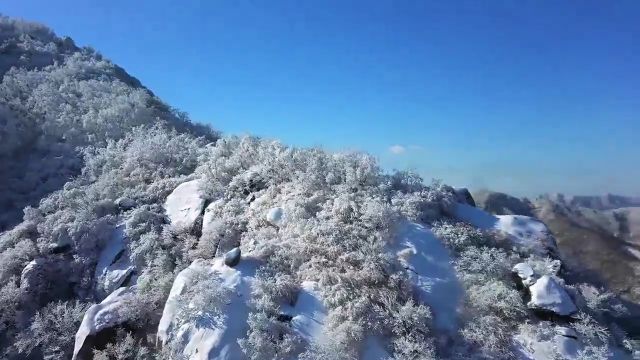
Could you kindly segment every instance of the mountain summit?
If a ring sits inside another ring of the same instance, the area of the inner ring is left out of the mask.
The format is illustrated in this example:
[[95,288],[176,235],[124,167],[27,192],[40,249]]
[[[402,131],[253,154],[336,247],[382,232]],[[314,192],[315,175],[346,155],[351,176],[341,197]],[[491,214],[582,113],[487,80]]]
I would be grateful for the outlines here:
[[0,309],[0,353],[7,359],[519,359],[585,359],[632,358],[630,341],[610,317],[626,311],[624,301],[603,289],[568,279],[567,267],[559,257],[558,239],[546,224],[530,214],[494,214],[477,207],[468,191],[424,180],[412,172],[384,172],[373,157],[362,153],[331,153],[313,148],[296,148],[254,137],[221,136],[208,127],[190,122],[187,116],[163,103],[135,79],[90,48],[78,48],[70,38],[59,38],[42,25],[1,17],[0,22]]

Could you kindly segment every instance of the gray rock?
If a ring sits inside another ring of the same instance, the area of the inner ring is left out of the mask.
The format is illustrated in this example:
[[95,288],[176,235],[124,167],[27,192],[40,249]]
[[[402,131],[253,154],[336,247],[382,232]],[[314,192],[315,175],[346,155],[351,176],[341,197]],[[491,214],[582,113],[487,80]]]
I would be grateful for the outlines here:
[[455,188],[454,191],[456,195],[458,202],[470,205],[476,207],[476,205],[475,201],[473,197],[467,188]]
[[128,210],[133,208],[137,205],[135,201],[132,199],[126,197],[122,197],[115,200],[115,204],[120,208],[124,210]]
[[224,255],[224,261],[227,266],[232,267],[236,266],[240,261],[241,257],[241,252],[240,248],[236,247]]

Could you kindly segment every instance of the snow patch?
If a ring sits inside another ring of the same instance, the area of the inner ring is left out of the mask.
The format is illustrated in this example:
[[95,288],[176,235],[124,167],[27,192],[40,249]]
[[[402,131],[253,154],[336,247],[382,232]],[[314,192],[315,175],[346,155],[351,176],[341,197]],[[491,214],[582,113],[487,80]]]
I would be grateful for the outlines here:
[[290,324],[293,330],[308,343],[324,343],[324,338],[323,331],[325,318],[327,314],[327,310],[322,303],[317,283],[312,281],[303,281],[294,306],[283,306],[282,311],[292,317]]
[[180,229],[191,228],[202,212],[205,201],[201,196],[200,189],[200,180],[193,180],[181,184],[175,188],[173,192],[166,199],[164,207],[172,225],[176,228]]
[[435,235],[428,228],[416,223],[406,222],[400,229],[396,241],[391,250],[397,254],[401,263],[406,269],[418,292],[420,300],[429,305],[433,312],[435,327],[441,330],[453,332],[457,329],[457,311],[462,299],[463,291],[455,273],[449,251]]
[[531,217],[519,215],[503,215],[495,216],[480,209],[464,204],[456,203],[453,208],[452,215],[457,219],[468,223],[482,230],[497,231],[507,235],[515,246],[544,256],[550,252],[556,250],[556,245],[555,240],[546,225],[540,221]]
[[270,223],[277,226],[280,225],[283,219],[284,211],[281,207],[274,207],[276,208],[271,208],[268,212],[266,216],[266,220]]

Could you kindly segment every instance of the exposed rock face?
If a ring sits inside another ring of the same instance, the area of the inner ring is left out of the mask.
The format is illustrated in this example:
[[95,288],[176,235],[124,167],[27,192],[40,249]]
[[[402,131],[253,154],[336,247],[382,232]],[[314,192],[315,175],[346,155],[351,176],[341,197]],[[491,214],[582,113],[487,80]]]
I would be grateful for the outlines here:
[[98,298],[100,299],[111,293],[118,288],[132,275],[134,268],[129,258],[125,243],[126,239],[124,232],[124,225],[119,225],[114,230],[109,240],[104,249],[100,253],[95,272],[96,289]]
[[514,215],[533,216],[533,205],[528,199],[521,199],[504,193],[488,191],[480,191],[473,194],[477,206],[491,213],[497,215]]
[[37,299],[39,303],[46,304],[50,298],[64,298],[72,294],[72,290],[73,282],[76,281],[75,277],[70,273],[70,269],[65,259],[57,257],[52,257],[48,258],[37,258],[28,263],[22,271],[20,281],[20,288],[24,291],[30,294],[32,298]]
[[236,266],[240,261],[241,257],[241,252],[240,248],[236,247],[224,255],[224,262],[226,266],[232,267]]
[[204,207],[205,201],[202,197],[199,189],[200,185],[200,180],[193,180],[180,184],[167,198],[164,206],[168,217],[172,225],[177,229],[192,229],[198,218],[202,213]]
[[456,195],[458,202],[467,204],[471,206],[476,206],[476,202],[475,202],[473,197],[467,188],[455,188],[454,191]]
[[93,305],[88,309],[78,330],[75,337],[75,344],[74,348],[73,359],[81,357],[81,353],[90,350],[89,337],[130,320],[128,316],[132,313],[130,309],[134,300],[134,295],[137,290],[134,285],[133,287],[118,289],[105,298],[101,303]]
[[573,301],[568,294],[565,289],[552,278],[546,275],[544,275],[537,280],[534,284],[529,287],[529,290],[531,294],[531,300],[528,304],[529,307],[542,310],[550,311],[558,315],[565,316],[571,315],[577,311],[577,309]]

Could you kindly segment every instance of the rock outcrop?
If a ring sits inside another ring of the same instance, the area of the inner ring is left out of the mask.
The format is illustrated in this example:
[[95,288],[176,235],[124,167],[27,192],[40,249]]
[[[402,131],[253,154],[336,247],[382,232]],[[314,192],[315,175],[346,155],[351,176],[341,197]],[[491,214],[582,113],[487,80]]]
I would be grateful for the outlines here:
[[167,198],[164,205],[167,215],[173,227],[177,229],[191,229],[194,225],[202,213],[205,203],[205,199],[201,197],[200,188],[200,180],[192,180],[179,185],[174,190]]
[[124,225],[119,225],[113,231],[108,242],[102,250],[99,255],[98,261],[95,272],[96,290],[98,298],[101,299],[123,285],[127,279],[131,276],[134,271],[134,267],[129,258],[126,248],[126,237],[124,231]]
[[531,308],[545,311],[549,311],[561,316],[567,316],[575,313],[577,309],[573,301],[564,288],[554,279],[547,275],[543,275],[532,285],[529,288],[531,299],[528,305]]
[[132,313],[131,308],[134,297],[137,290],[136,286],[119,288],[98,304],[92,305],[86,312],[75,337],[75,343],[73,355],[73,359],[81,358],[83,353],[92,349],[90,337],[98,334],[101,332],[128,321]]

